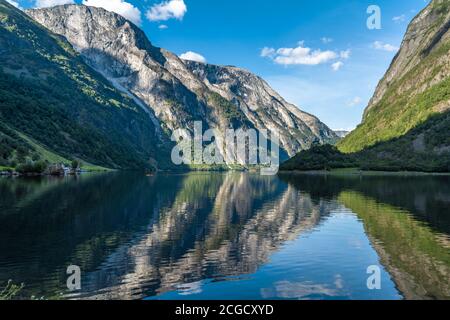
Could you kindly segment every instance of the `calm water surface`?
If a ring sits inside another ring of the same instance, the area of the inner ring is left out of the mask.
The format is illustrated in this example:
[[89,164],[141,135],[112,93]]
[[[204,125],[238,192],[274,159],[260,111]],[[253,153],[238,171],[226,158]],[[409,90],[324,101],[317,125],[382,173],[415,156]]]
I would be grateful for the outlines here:
[[[22,298],[35,297],[77,299],[406,299],[450,299],[450,178],[445,176],[428,177],[365,177],[353,176],[343,177],[292,175],[269,177],[240,173],[195,173],[183,175],[158,175],[150,178],[139,174],[112,173],[60,179],[54,178],[22,179],[0,178],[0,288],[10,279],[25,286],[21,293]],[[82,291],[70,294],[66,287],[66,270],[69,265],[79,265],[82,271]],[[369,266],[378,266],[381,271],[381,290],[368,290],[367,283]]]

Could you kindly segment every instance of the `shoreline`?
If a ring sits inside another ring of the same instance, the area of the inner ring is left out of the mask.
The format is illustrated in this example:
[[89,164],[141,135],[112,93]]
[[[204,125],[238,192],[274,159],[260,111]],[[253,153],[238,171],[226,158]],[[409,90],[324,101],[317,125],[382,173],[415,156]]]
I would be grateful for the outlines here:
[[62,177],[79,176],[85,174],[93,173],[97,173],[114,172],[114,170],[83,170],[85,171],[81,171],[74,173],[61,174],[39,173],[20,173],[16,171],[0,171],[0,177],[31,177],[29,178],[38,177]]
[[326,170],[304,170],[306,171],[298,170],[280,170],[278,174],[285,174],[308,175],[333,175],[337,176],[341,175],[348,176],[450,176],[450,172],[430,172],[408,171],[372,171],[374,170],[364,171],[364,170],[349,168],[351,169],[336,169],[328,171]]
[[[352,168],[350,169],[334,169],[329,171],[325,170],[280,170],[277,175],[289,174],[300,175],[310,175],[333,176],[450,176],[450,172],[430,172],[408,171],[375,171],[371,170],[367,171]],[[59,175],[44,173],[25,173],[25,174],[14,171],[8,171],[4,170],[0,172],[0,177],[58,177],[77,176],[85,174],[94,173],[121,172],[130,172],[130,170],[82,170],[81,172]],[[190,170],[173,170],[155,171],[150,174],[154,175],[159,173],[168,174],[191,173],[197,173],[201,172],[205,173],[238,172],[243,172],[254,173],[250,170],[238,170],[234,169],[226,170],[218,170],[214,169],[210,170],[203,169],[203,170],[192,169]],[[143,174],[147,174],[143,170]]]

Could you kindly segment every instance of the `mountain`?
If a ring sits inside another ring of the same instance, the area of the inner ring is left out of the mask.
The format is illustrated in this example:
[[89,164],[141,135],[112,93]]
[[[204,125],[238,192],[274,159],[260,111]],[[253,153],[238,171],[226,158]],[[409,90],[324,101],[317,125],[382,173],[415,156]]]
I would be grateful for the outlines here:
[[191,61],[185,61],[186,66],[193,73],[212,91],[219,94],[239,107],[252,124],[259,128],[274,128],[280,132],[282,144],[287,152],[291,155],[299,150],[308,149],[312,143],[336,143],[338,138],[333,131],[315,117],[302,111],[297,107],[287,102],[261,78],[245,70],[230,66],[220,66]]
[[341,130],[336,130],[334,131],[336,135],[340,138],[345,138],[350,132],[351,131]]
[[[231,127],[236,128],[279,129],[280,133],[280,144],[285,153],[291,156],[301,150],[309,148],[313,143],[337,142],[338,136],[315,117],[301,111],[296,107],[288,103],[265,82],[260,78],[242,69],[184,61],[174,54],[164,49],[155,47],[148,39],[142,30],[121,16],[103,9],[78,5],[65,5],[51,8],[28,10],[27,14],[56,34],[64,36],[82,56],[85,62],[109,80],[117,89],[132,96],[155,114],[162,127],[162,131],[169,134],[176,129],[187,129],[192,132],[194,121],[202,121],[204,129],[215,128],[222,132]],[[215,140],[223,151],[223,137]]]
[[69,162],[73,159],[84,160],[87,164],[119,169],[155,168],[156,163],[164,164],[169,155],[168,140],[158,133],[158,123],[151,121],[153,111],[143,108],[131,97],[113,87],[109,81],[85,63],[83,59],[63,37],[50,32],[28,16],[5,1],[0,0],[0,50],[2,61],[0,68],[0,166],[15,166],[20,162],[44,160],[52,162]]
[[282,168],[288,170],[302,170],[330,168],[357,167],[364,169],[396,171],[400,170],[442,172],[450,172],[450,0],[434,0],[415,17],[409,25],[400,49],[385,75],[379,83],[373,97],[365,111],[362,123],[353,131],[337,144],[337,149],[332,147],[315,147],[299,154],[285,163]]
[[[434,0],[412,20],[408,28],[400,49],[390,66],[387,72],[378,85],[374,95],[365,111],[362,124],[339,144],[339,149],[344,152],[351,152],[360,151],[370,146],[398,138],[407,135],[415,128],[426,123],[431,117],[443,115],[450,110],[450,0]],[[448,121],[446,116],[441,120],[419,132],[415,132],[414,136],[408,143],[415,145],[414,150],[438,153],[450,150],[449,132],[443,130],[443,121]],[[441,137],[435,142],[434,136]]]

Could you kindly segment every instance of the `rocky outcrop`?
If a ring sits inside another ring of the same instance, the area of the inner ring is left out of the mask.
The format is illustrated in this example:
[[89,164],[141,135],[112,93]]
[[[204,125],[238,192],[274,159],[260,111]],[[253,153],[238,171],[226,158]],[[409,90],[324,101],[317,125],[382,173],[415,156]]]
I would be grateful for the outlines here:
[[[171,131],[181,128],[193,131],[193,121],[201,121],[208,127],[217,129],[221,132],[230,127],[241,128],[276,129],[280,131],[280,139],[282,147],[290,156],[314,143],[323,143],[336,141],[336,135],[315,117],[301,111],[296,107],[286,102],[260,78],[246,71],[237,68],[216,66],[184,61],[169,51],[153,46],[142,30],[121,16],[103,9],[76,5],[65,5],[51,8],[26,11],[30,16],[53,32],[64,36],[84,58],[86,62],[103,75],[118,88],[136,99],[143,106],[153,110],[164,131]],[[218,144],[222,139],[216,139]]]

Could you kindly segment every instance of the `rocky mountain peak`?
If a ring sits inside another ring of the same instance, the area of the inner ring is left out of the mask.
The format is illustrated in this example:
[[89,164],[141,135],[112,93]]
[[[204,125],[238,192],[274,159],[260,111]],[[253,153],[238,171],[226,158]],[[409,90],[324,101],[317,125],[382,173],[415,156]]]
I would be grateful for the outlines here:
[[317,118],[301,111],[295,106],[288,103],[262,79],[247,71],[234,67],[223,67],[183,60],[167,50],[153,46],[142,30],[121,16],[99,8],[93,8],[80,5],[67,5],[50,8],[27,10],[27,14],[52,31],[65,37],[83,57],[89,65],[106,77],[117,88],[139,100],[142,106],[153,110],[163,129],[174,130],[181,128],[192,130],[194,121],[201,121],[209,127],[213,127],[223,131],[227,128],[252,127],[260,129],[279,130],[281,146],[288,155],[293,155],[315,143],[335,142],[338,138],[332,131]]

